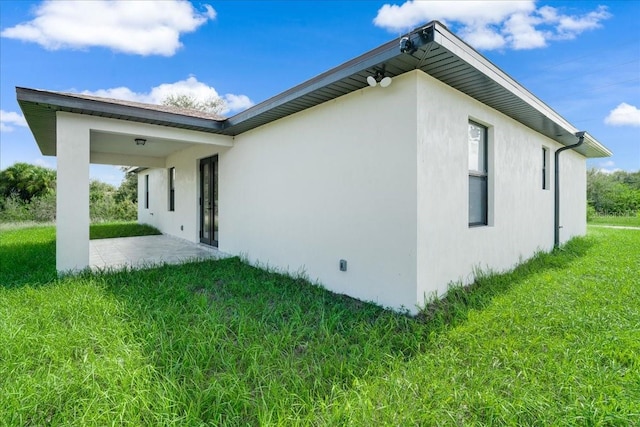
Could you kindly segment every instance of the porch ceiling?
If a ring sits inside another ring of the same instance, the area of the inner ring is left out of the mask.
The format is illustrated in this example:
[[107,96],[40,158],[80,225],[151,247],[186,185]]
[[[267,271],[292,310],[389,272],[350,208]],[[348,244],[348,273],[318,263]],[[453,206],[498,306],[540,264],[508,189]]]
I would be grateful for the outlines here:
[[[136,133],[120,133],[90,130],[90,162],[96,164],[112,164],[143,167],[165,167],[166,157],[173,153],[196,144],[163,138]],[[134,142],[136,138],[142,138],[146,140],[145,145],[138,145]]]
[[91,131],[90,140],[91,147],[90,149],[91,153],[120,154],[124,156],[147,156],[151,157],[164,158],[173,153],[192,145],[183,141],[178,141],[154,137],[145,137],[146,141],[145,145],[136,145],[134,139],[143,137],[137,134],[120,134],[108,132],[96,131]]

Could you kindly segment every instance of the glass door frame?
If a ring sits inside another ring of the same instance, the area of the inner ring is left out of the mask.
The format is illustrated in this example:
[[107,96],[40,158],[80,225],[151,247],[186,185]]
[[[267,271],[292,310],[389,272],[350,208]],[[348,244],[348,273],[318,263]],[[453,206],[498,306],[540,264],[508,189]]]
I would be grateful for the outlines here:
[[[218,154],[207,158],[200,159],[199,164],[199,169],[200,195],[199,200],[200,222],[200,230],[199,232],[200,242],[211,246],[218,247]],[[205,168],[207,168],[207,174],[209,178],[208,183],[205,183]],[[205,202],[211,200],[210,207],[205,206]],[[208,225],[206,220],[207,214],[209,217]]]

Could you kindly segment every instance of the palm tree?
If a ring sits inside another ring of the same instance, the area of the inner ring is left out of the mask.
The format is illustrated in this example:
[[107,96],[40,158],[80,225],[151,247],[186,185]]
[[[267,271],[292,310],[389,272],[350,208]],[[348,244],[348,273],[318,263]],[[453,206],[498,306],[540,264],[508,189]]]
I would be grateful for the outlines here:
[[13,196],[17,196],[24,201],[28,202],[34,197],[41,196],[55,190],[56,180],[56,173],[54,170],[39,166],[26,163],[16,163],[0,172],[0,194],[5,198]]

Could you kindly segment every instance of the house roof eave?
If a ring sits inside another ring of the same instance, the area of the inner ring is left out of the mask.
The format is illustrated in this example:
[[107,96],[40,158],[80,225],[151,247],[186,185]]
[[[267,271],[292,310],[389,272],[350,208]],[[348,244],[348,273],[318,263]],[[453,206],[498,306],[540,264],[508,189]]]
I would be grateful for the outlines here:
[[[577,129],[559,114],[437,21],[433,21],[408,33],[401,38],[409,41],[410,49],[401,50],[398,40],[391,41],[254,106],[227,119],[216,120],[164,111],[143,104],[127,105],[117,102],[79,95],[17,88],[18,101],[42,151],[55,154],[55,111],[66,111],[191,129],[234,136],[295,113],[368,86],[367,77],[383,69],[385,74],[391,78],[413,70],[421,70],[457,90],[491,107],[565,146],[575,143]],[[613,154],[592,136],[587,136],[583,145],[576,150],[587,157],[605,157]]]
[[226,120],[211,115],[174,108],[87,96],[49,91],[20,87],[16,87],[16,97],[25,118],[41,150],[44,155],[56,155],[56,113],[60,111],[81,114],[167,126],[201,131],[220,134]]

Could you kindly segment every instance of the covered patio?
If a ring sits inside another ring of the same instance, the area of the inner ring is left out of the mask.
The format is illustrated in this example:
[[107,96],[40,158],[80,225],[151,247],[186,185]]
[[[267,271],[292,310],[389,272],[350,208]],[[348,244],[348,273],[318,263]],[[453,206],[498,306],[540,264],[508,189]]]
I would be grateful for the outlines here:
[[145,236],[90,240],[90,255],[89,260],[90,268],[94,271],[113,269],[150,267],[165,264],[179,264],[185,262],[226,258],[231,256],[210,246],[189,242],[185,240],[165,235]]
[[[213,148],[217,151],[230,148],[234,144],[231,136],[219,135],[222,118],[212,114],[166,106],[143,104],[119,100],[103,99],[85,95],[50,92],[17,87],[18,100],[42,153],[57,157],[56,269],[60,272],[80,271],[87,267],[93,268],[162,262],[176,259],[172,245],[161,247],[170,240],[162,239],[154,246],[139,247],[145,240],[136,240],[135,248],[121,242],[89,242],[89,164],[125,165],[146,168],[166,168],[167,157],[176,152],[200,147]],[[197,240],[195,228],[197,206],[193,206],[193,218],[185,219],[185,227],[194,230],[189,238]],[[178,257],[186,258],[206,254],[204,250],[195,251],[181,248]]]

